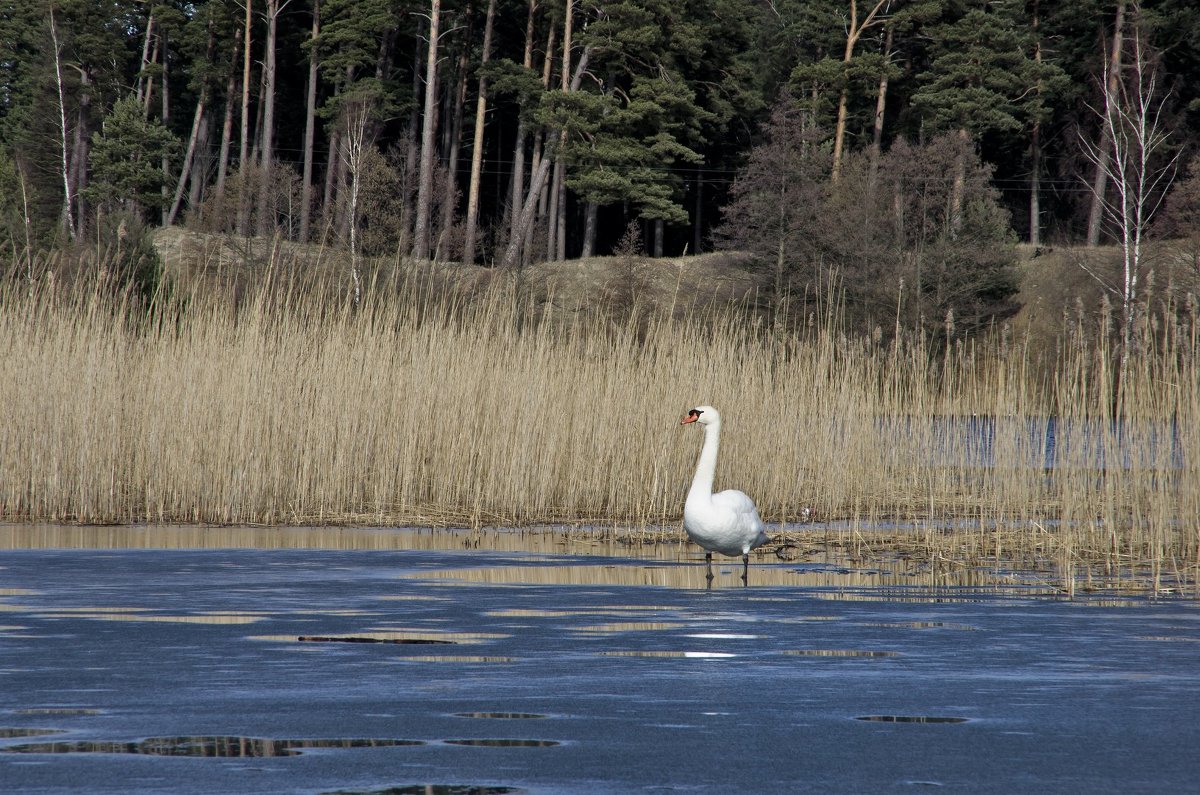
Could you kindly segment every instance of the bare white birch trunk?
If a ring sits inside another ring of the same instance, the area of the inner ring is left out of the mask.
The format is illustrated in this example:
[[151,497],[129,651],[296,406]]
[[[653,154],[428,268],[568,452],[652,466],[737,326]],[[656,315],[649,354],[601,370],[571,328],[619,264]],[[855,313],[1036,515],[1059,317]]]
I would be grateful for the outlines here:
[[61,218],[62,229],[71,240],[75,240],[75,225],[73,211],[74,200],[71,183],[65,101],[61,56],[61,50],[53,6],[49,11],[49,21],[53,50],[53,58],[55,67],[61,158],[61,175],[64,188],[64,197]]

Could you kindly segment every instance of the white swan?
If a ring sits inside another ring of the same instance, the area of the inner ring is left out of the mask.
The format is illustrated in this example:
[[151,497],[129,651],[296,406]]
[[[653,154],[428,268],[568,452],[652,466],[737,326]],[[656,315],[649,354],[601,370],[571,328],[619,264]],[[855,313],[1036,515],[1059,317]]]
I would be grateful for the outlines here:
[[726,490],[713,494],[712,487],[718,452],[721,421],[718,411],[710,406],[700,406],[690,410],[680,424],[697,423],[705,427],[705,439],[696,470],[684,507],[684,527],[688,537],[706,551],[707,578],[710,583],[713,578],[711,553],[715,552],[734,557],[741,555],[743,560],[743,582],[747,582],[749,551],[769,541],[753,500],[746,494],[737,490]]

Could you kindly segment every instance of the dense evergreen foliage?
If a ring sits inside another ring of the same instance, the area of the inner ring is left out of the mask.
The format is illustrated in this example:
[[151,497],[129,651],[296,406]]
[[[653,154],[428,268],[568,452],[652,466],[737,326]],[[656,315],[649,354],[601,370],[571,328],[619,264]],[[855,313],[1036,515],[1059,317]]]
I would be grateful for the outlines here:
[[[1093,151],[1104,146],[1101,120],[1106,78],[1124,80],[1131,41],[1141,44],[1170,133],[1154,157],[1186,163],[1200,139],[1200,11],[1191,0],[677,0],[257,0],[136,1],[132,0],[0,0],[0,245],[17,261],[32,250],[90,237],[115,213],[141,224],[181,223],[216,231],[345,242],[366,254],[408,254],[499,265],[609,253],[633,220],[652,254],[698,253],[723,244],[751,250],[783,280],[819,283],[821,269],[837,269],[864,317],[904,304],[904,286],[923,298],[910,306],[914,322],[943,324],[948,310],[968,328],[1008,311],[1012,242],[1088,242],[1090,219],[1100,217]],[[1186,237],[1179,220],[1155,227]]]

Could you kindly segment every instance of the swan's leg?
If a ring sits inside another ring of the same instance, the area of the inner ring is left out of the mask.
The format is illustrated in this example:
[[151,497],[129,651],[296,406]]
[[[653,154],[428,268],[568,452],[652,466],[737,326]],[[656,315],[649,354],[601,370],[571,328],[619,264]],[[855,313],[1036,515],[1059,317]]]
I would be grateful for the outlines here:
[[710,585],[712,580],[715,578],[712,570],[712,553],[707,551],[705,556],[706,564],[706,578]]
[[743,585],[748,585],[748,571],[749,557],[748,553],[744,553],[743,558],[743,573],[742,577]]

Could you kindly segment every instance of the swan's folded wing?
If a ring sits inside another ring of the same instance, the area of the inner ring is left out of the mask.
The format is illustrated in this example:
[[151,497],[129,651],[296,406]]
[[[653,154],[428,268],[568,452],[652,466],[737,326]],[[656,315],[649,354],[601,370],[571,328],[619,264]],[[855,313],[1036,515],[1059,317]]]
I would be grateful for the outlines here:
[[743,522],[751,518],[754,526],[762,526],[754,501],[746,494],[738,490],[725,490],[712,495],[712,503],[721,509],[731,511],[741,517]]

